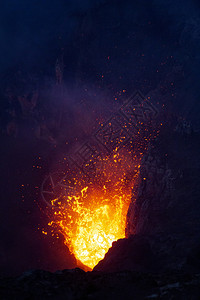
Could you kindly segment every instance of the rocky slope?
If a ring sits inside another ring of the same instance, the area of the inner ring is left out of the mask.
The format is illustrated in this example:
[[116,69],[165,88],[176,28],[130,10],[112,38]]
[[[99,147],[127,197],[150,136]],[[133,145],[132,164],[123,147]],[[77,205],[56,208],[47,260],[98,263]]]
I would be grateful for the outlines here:
[[152,272],[161,272],[169,270],[179,270],[187,267],[187,270],[198,271],[200,264],[199,246],[200,234],[200,221],[199,217],[200,207],[200,181],[199,177],[200,165],[200,155],[199,151],[200,141],[200,135],[187,128],[183,130],[176,126],[173,130],[168,128],[163,130],[161,134],[150,148],[143,160],[141,167],[140,182],[137,197],[132,202],[128,214],[127,239],[115,242],[103,260],[95,268],[95,270],[106,271],[110,270],[117,271],[125,269]]
[[39,270],[27,272],[21,276],[16,278],[9,278],[1,280],[0,285],[0,298],[3,300],[12,299],[18,299],[22,300],[27,299],[57,299],[131,299],[199,299],[200,291],[200,274],[196,275],[173,273],[169,273],[161,276],[127,271],[114,273],[92,272],[85,272],[79,269],[74,269],[70,270],[65,270],[54,273]]

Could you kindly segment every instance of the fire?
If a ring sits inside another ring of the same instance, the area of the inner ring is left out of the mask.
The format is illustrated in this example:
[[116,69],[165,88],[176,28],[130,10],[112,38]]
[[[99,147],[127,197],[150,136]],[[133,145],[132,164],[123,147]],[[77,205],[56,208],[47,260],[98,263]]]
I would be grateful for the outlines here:
[[137,181],[140,166],[138,158],[132,157],[130,153],[120,153],[115,151],[111,157],[104,159],[104,168],[101,173],[96,182],[89,182],[86,186],[81,186],[81,183],[77,181],[74,182],[74,188],[70,194],[63,195],[63,197],[52,200],[52,205],[56,207],[53,219],[49,224],[51,227],[55,226],[61,231],[65,238],[65,242],[69,249],[75,256],[78,261],[91,269],[101,260],[102,260],[114,241],[125,237],[126,219],[128,209],[130,204],[134,186]]
[[[91,137],[91,146],[86,154],[87,158],[84,157],[84,153],[80,152],[77,159],[71,159],[74,164],[74,170],[70,169],[70,163],[66,164],[66,169],[62,178],[55,185],[53,180],[47,181],[47,186],[50,186],[50,190],[43,190],[48,200],[45,197],[45,202],[50,210],[49,216],[51,220],[48,225],[53,236],[59,237],[58,231],[64,236],[65,242],[69,249],[75,256],[77,260],[92,270],[98,262],[103,259],[106,253],[114,241],[125,237],[126,221],[128,209],[131,202],[136,196],[141,160],[151,141],[158,136],[162,123],[157,127],[157,122],[151,121],[157,117],[157,109],[146,99],[137,93],[135,100],[131,97],[109,121],[111,122],[101,123],[101,130],[98,130],[95,135]],[[48,205],[50,200],[52,205]],[[79,158],[81,162],[79,166]]]
[[[69,208],[67,212],[69,220],[67,222],[63,220],[59,221],[58,222],[66,237],[66,242],[73,255],[85,265],[92,268],[100,261],[111,246],[112,242],[125,237],[126,216],[131,194],[129,197],[129,201],[127,201],[127,195],[111,195],[106,199],[106,190],[105,193],[93,194],[89,195],[87,194],[82,197],[79,196],[75,196],[68,200],[69,202]],[[66,211],[62,211],[62,214],[65,215]]]

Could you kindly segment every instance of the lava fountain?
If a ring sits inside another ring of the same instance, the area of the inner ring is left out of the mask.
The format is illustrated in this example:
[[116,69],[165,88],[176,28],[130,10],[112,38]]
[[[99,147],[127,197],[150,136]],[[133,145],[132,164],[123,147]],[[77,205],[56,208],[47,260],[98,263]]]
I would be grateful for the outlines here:
[[[125,237],[125,231],[127,223],[127,214],[130,203],[136,198],[141,159],[146,152],[150,143],[159,133],[162,123],[159,125],[158,111],[153,104],[139,93],[136,93],[128,99],[120,109],[105,124],[101,124],[101,128],[91,138],[89,145],[89,153],[96,153],[91,155],[91,159],[85,159],[84,154],[80,151],[81,169],[79,163],[79,158],[72,158],[74,169],[70,169],[70,163],[68,164],[63,177],[57,185],[51,184],[52,193],[42,188],[43,193],[53,198],[45,202],[50,210],[49,216],[50,218],[49,226],[51,234],[58,237],[58,232],[64,236],[65,242],[69,249],[75,256],[77,260],[92,270],[98,262],[103,259],[106,253],[114,241]],[[94,166],[95,173],[92,172],[91,166]],[[78,165],[78,169],[77,174],[75,170]],[[65,158],[67,162],[69,157]]]
[[126,219],[127,213],[134,191],[134,187],[136,188],[140,165],[140,158],[125,150],[120,151],[114,150],[111,156],[103,158],[103,169],[99,170],[98,176],[91,182],[86,182],[80,179],[74,178],[72,188],[70,194],[64,193],[62,196],[51,201],[52,205],[55,209],[52,219],[49,224],[52,234],[56,229],[63,234],[65,238],[65,242],[69,249],[75,256],[77,260],[92,270],[98,262],[103,259],[106,253],[114,241],[125,237]]

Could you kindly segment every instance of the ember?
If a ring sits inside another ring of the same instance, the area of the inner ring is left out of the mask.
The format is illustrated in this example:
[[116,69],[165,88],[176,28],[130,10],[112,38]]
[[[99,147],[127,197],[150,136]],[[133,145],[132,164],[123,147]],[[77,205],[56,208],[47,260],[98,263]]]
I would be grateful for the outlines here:
[[[49,225],[54,236],[58,231],[62,233],[65,238],[65,242],[69,249],[75,256],[77,260],[91,269],[101,260],[112,245],[112,242],[125,237],[126,221],[128,208],[136,192],[141,159],[148,147],[148,143],[158,135],[159,130],[156,130],[151,120],[157,116],[157,110],[150,102],[139,93],[136,93],[106,122],[101,127],[91,138],[90,142],[85,144],[79,148],[69,160],[78,168],[77,173],[72,170],[67,171],[67,175],[56,184],[50,179],[51,191],[43,189],[43,195],[55,195],[51,200],[51,205],[44,199],[48,206],[55,209]],[[98,150],[103,148],[106,153]],[[85,180],[84,175],[89,178]]]
[[64,235],[66,244],[78,260],[86,266],[92,269],[99,261],[103,259],[105,254],[112,245],[112,242],[125,237],[126,219],[127,211],[130,204],[134,186],[136,184],[140,166],[139,158],[124,150],[120,152],[113,151],[113,155],[104,159],[104,167],[98,181],[90,183],[86,186],[81,186],[80,182],[74,181],[74,194],[66,195],[61,198],[52,200],[52,205],[56,208],[54,214],[53,219],[49,224],[53,233],[57,229]]

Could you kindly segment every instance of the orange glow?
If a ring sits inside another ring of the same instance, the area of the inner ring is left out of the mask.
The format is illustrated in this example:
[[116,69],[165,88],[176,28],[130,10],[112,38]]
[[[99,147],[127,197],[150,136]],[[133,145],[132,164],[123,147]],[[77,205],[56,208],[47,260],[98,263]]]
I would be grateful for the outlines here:
[[114,151],[111,157],[104,158],[104,165],[96,181],[83,186],[79,182],[75,182],[74,191],[70,194],[63,196],[60,201],[59,198],[52,200],[52,205],[58,205],[54,213],[53,221],[49,222],[49,226],[53,227],[57,226],[58,230],[61,231],[65,238],[65,242],[71,252],[75,255],[76,259],[92,270],[99,261],[103,259],[108,249],[112,246],[112,242],[125,237],[126,219],[128,209],[130,204],[134,186],[137,181],[140,165],[140,160],[124,150],[120,152]]
[[[160,121],[152,120],[152,118],[157,118],[157,109],[145,99],[140,100],[140,95],[138,95],[134,104],[131,98],[120,109],[117,113],[104,124],[99,121],[100,128],[91,139],[91,147],[87,147],[87,142],[71,156],[69,153],[69,159],[64,157],[61,174],[54,180],[49,176],[51,180],[45,182],[47,189],[42,190],[45,203],[50,220],[48,229],[43,232],[49,231],[54,238],[58,238],[62,235],[65,243],[79,262],[91,269],[101,261],[114,241],[125,237],[125,233],[127,222],[127,213],[131,202],[135,200],[139,182],[138,182],[142,156],[151,145],[151,141],[158,136],[161,126]],[[127,90],[122,90],[119,95]],[[116,95],[114,100],[119,100]],[[84,150],[86,145],[86,152]]]
[[67,216],[70,219],[68,224],[63,220],[59,221],[60,228],[62,228],[66,238],[66,242],[73,255],[85,265],[92,268],[103,258],[105,254],[112,245],[112,242],[125,237],[125,229],[127,209],[129,205],[126,202],[125,195],[114,195],[111,199],[111,194],[108,200],[103,193],[99,193],[99,195],[86,195],[83,197],[72,197],[70,205],[71,213]]

